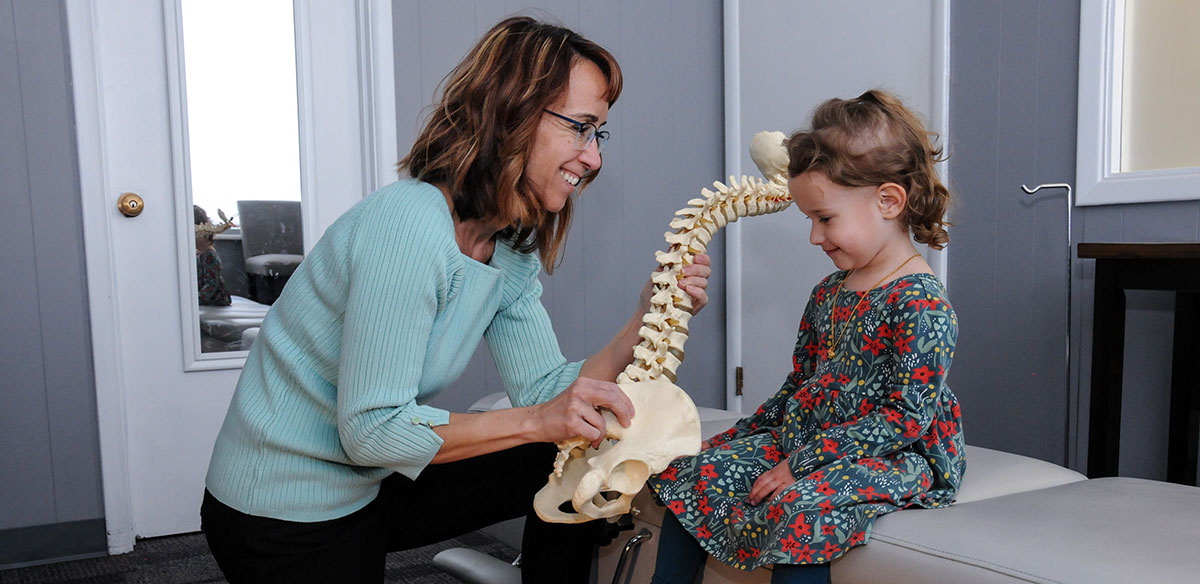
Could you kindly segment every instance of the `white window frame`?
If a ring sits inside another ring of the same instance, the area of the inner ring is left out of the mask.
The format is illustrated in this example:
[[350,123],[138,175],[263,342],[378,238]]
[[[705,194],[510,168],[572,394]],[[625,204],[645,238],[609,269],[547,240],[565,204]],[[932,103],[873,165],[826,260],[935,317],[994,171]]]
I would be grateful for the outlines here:
[[1200,166],[1135,172],[1120,172],[1121,148],[1121,89],[1124,37],[1124,0],[1082,0],[1080,10],[1080,56],[1079,65],[1076,204],[1082,206],[1192,200],[1200,199]]

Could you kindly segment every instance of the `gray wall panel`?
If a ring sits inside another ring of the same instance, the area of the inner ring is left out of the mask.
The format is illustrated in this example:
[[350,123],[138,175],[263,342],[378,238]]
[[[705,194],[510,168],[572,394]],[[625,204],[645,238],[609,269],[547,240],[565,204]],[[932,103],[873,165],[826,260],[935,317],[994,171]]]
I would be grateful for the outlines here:
[[[1078,53],[1042,45],[1041,38],[1051,35],[1077,36],[1077,6],[1032,1],[957,3],[951,6],[951,188],[960,201],[954,213],[948,284],[960,322],[960,337],[951,383],[962,402],[968,442],[1066,463],[1069,386],[1066,371],[1066,208],[1060,194],[1028,198],[1018,186],[1066,180],[1074,175],[1074,127],[1045,126],[1045,119],[1074,116],[1074,83],[1064,84],[1062,78],[1075,79],[1072,62]],[[1039,137],[1068,132],[1071,140],[1064,146],[1065,136],[1039,145]]]
[[0,529],[19,527],[52,521],[54,516],[53,472],[47,419],[42,335],[38,305],[32,208],[25,138],[18,46],[19,25],[14,18],[12,0],[0,0],[0,191],[3,195],[5,212],[0,215],[0,271],[0,331],[0,361],[4,365],[3,406],[0,414],[0,468]]
[[[951,188],[959,198],[951,248],[949,285],[962,330],[951,383],[963,402],[968,442],[1062,462],[1085,471],[1091,334],[1094,262],[1073,259],[1067,272],[1066,203],[1062,191],[1048,191],[1027,198],[1018,185],[1074,181],[1075,161],[1079,2],[995,1],[952,4],[951,11]],[[1169,379],[1173,297],[1168,293],[1130,292],[1129,300],[1122,450],[1121,474],[1151,478],[1164,477],[1165,419],[1169,408],[1164,396]],[[1073,242],[1200,241],[1200,202],[1182,202],[1073,208]],[[1071,380],[1066,381],[1064,349],[1068,273],[1073,299]]]
[[[0,0],[0,187],[6,212],[0,220],[3,282],[0,286],[1,334],[0,354],[5,367],[4,407],[0,409],[0,442],[5,445],[0,462],[0,534],[27,527],[83,522],[100,530],[86,535],[84,546],[101,552],[104,548],[97,421],[88,328],[81,219],[73,131],[64,16],[61,3],[29,0]],[[0,552],[0,565],[14,560]]]
[[[662,237],[674,212],[723,172],[721,8],[720,1],[639,3],[631,0],[603,4],[574,0],[499,3],[481,2],[393,2],[396,38],[397,111],[400,151],[405,154],[421,124],[408,124],[433,101],[437,84],[486,30],[507,15],[518,12],[561,22],[611,50],[622,64],[626,89],[608,117],[613,139],[605,151],[602,174],[577,201],[576,213],[561,261],[551,277],[543,277],[544,299],[566,357],[580,360],[600,349],[632,314],[638,292],[655,266],[653,252],[665,246]],[[717,275],[709,291],[711,306],[693,321],[685,365],[681,369],[681,384],[700,405],[723,406],[724,358],[723,276]],[[481,347],[459,382],[432,402],[460,412],[484,394],[503,390],[487,352]],[[716,265],[723,264],[723,243],[719,239],[709,248]]]
[[80,208],[68,76],[64,18],[60,3],[17,2],[14,6],[16,19],[23,27],[17,43],[22,65],[22,103],[34,105],[42,114],[27,115],[25,136],[28,153],[40,322],[43,334],[46,381],[45,385],[55,481],[56,517],[57,522],[90,519],[102,516],[98,436],[88,320]]

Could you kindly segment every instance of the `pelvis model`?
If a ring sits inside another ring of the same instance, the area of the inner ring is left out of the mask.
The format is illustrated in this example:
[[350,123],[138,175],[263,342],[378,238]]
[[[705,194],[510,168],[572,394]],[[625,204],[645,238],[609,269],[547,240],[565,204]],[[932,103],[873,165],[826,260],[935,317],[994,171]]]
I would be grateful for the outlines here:
[[[673,230],[665,235],[668,248],[655,254],[661,268],[652,275],[653,291],[651,310],[643,317],[644,326],[638,331],[642,340],[634,349],[634,360],[616,379],[634,405],[636,414],[628,428],[622,427],[610,412],[604,411],[608,439],[597,449],[588,448],[589,441],[581,437],[558,443],[560,451],[546,486],[535,495],[534,508],[542,520],[560,523],[577,523],[619,516],[629,511],[632,500],[652,473],[661,472],[676,457],[696,454],[701,446],[700,422],[694,402],[675,384],[676,372],[683,359],[692,307],[690,296],[679,287],[680,272],[698,254],[704,253],[713,235],[727,224],[740,218],[783,211],[792,203],[786,187],[788,158],[782,132],[758,132],[750,146],[751,157],[765,178],[730,177],[728,184],[714,182],[715,191],[703,189],[703,198],[691,199],[669,224]],[[576,512],[572,513],[561,509],[568,500]]]

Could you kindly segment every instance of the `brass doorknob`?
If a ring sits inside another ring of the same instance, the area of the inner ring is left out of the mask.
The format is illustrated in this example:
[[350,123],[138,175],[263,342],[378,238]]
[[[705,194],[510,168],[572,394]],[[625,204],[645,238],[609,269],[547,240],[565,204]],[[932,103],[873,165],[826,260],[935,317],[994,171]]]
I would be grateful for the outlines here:
[[137,193],[127,192],[122,194],[117,203],[118,210],[126,217],[136,217],[141,214],[144,208],[144,204],[143,200]]

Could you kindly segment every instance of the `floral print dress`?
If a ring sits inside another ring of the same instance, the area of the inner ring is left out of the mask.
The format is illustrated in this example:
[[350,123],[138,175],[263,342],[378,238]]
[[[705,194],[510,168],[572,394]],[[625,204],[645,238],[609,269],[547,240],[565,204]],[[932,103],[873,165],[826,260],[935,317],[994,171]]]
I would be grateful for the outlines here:
[[[694,456],[678,459],[649,482],[659,502],[667,506],[710,555],[731,566],[747,570],[770,564],[825,564],[868,540],[875,517],[906,507],[938,508],[951,504],[966,469],[958,401],[945,383],[957,339],[957,320],[939,280],[931,274],[907,275],[868,292],[838,291],[848,272],[838,271],[823,280],[811,294],[800,326],[794,354],[794,369],[776,395],[730,429],[710,439],[711,447]],[[788,464],[796,481],[774,498],[753,506],[746,500],[757,477],[778,464]],[[837,354],[827,358],[831,342]]]

